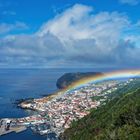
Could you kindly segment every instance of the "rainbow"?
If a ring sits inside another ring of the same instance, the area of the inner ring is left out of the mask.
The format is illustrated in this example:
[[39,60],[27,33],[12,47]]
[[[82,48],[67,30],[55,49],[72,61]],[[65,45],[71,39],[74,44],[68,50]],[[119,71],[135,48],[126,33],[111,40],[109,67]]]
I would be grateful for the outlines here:
[[140,78],[140,70],[123,70],[119,71],[108,72],[98,75],[97,75],[84,78],[81,79],[75,82],[74,82],[65,89],[63,89],[52,94],[52,95],[42,98],[41,101],[43,100],[44,101],[48,101],[58,96],[60,96],[66,93],[71,91],[72,90],[80,87],[85,85],[89,83],[94,83],[99,82],[105,80],[114,79],[112,80],[119,78],[133,78],[135,77]]
[[84,78],[81,79],[73,83],[64,90],[66,92],[79,87],[86,84],[94,82],[98,82],[104,80],[110,79],[121,78],[127,78],[140,77],[140,70],[120,70],[122,71],[117,71],[109,72],[98,75],[88,77]]

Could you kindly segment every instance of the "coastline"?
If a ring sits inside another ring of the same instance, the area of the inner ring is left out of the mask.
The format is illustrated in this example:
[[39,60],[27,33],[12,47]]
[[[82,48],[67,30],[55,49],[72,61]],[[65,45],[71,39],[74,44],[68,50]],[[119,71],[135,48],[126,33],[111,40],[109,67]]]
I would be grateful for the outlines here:
[[[71,89],[71,85],[65,89],[55,92],[45,97],[34,99],[36,98],[31,98],[23,99],[19,100],[18,104],[17,104],[20,108],[25,109],[36,111],[37,113],[36,115],[32,115],[27,117],[11,119],[12,118],[8,118],[1,120],[4,121],[6,125],[10,125],[10,129],[13,129],[13,127],[18,126],[25,126],[26,128],[30,128],[37,133],[45,135],[47,134],[54,133],[59,137],[64,131],[70,127],[72,122],[82,118],[90,113],[90,110],[94,108],[95,109],[100,106],[105,104],[105,102],[108,98],[108,95],[117,89],[120,84],[116,79],[116,81],[112,80],[108,80],[110,81],[103,81],[96,84],[94,83],[90,83],[84,86],[77,89],[75,87],[72,91]],[[95,96],[99,97],[97,98],[91,98]],[[126,84],[130,81],[126,81],[128,82],[122,84]],[[42,128],[43,125],[43,130]]]
[[[49,94],[50,95],[42,95],[42,97],[34,99],[35,98],[30,98],[20,99],[18,103],[17,101],[17,105],[22,108],[21,105],[22,103],[26,103],[27,102],[32,103],[32,101],[37,100],[44,100],[49,101],[57,96],[62,94],[72,88],[75,84],[76,83],[80,82],[80,81],[85,79],[91,76],[92,77],[96,76],[100,76],[104,74],[100,72],[77,72],[75,73],[66,73],[62,75],[62,76],[57,79],[56,83],[57,89],[58,87],[57,91],[54,92]],[[72,79],[71,82],[67,84],[68,85],[62,88],[58,88],[60,87],[58,86],[57,85],[60,79],[63,79],[60,84],[63,84],[64,81],[68,79],[66,78],[69,77],[71,76],[73,77],[73,81]],[[78,78],[77,76],[78,74]]]
[[[6,88],[4,89],[3,87],[1,90],[1,97],[3,97],[3,100],[1,100],[1,119],[6,118],[11,118],[15,119],[22,118],[32,115],[37,114],[36,111],[32,110],[31,112],[28,108],[25,110],[22,108],[17,107],[18,103],[15,101],[18,99],[23,99],[23,102],[31,98],[29,97],[33,97],[33,99],[42,98],[42,93],[47,95],[48,96],[47,94],[55,94],[55,91],[59,91],[58,90],[56,87],[56,79],[57,79],[65,73],[72,71],[75,72],[79,71],[78,69],[66,70],[45,70],[47,69],[39,70],[40,71],[36,70],[10,70],[8,68],[8,71],[5,70],[1,72],[1,77],[3,76],[2,86]],[[21,137],[23,136],[26,138],[25,139],[32,136],[34,139],[40,140],[44,139],[44,138],[38,135],[38,137],[32,135],[32,130],[30,129],[26,130],[28,131],[18,134],[9,134],[5,136],[0,138],[1,139],[10,139],[8,138],[12,137],[12,139],[18,140],[20,136]],[[37,77],[34,79],[38,81],[32,81],[31,77]],[[91,71],[91,69],[86,69],[84,70],[79,70],[82,71]],[[7,76],[9,72],[12,77]],[[10,87],[14,87],[13,89]],[[16,78],[16,80],[13,79]],[[19,84],[20,82],[20,86]],[[6,101],[5,99],[6,97]]]
[[[21,107],[24,108],[30,109],[34,109],[42,114],[45,114],[42,116],[47,116],[47,120],[49,124],[52,128],[38,132],[42,135],[43,132],[43,134],[55,132],[59,138],[60,137],[62,136],[66,129],[70,128],[72,122],[76,120],[80,119],[89,114],[90,114],[90,110],[94,108],[94,109],[98,108],[98,107],[106,104],[106,101],[111,93],[117,90],[120,86],[130,84],[128,83],[133,82],[134,79],[128,79],[124,82],[125,81],[113,81],[115,80],[104,81],[100,83],[94,84],[85,85],[84,90],[81,86],[81,88],[77,90],[76,89],[70,93],[66,93],[62,96],[61,96],[64,91],[64,90],[60,92],[60,91],[50,96],[38,99],[34,99],[32,104],[21,103]],[[79,108],[84,107],[86,109],[82,110]],[[70,101],[69,103],[66,101]],[[80,103],[84,102],[84,104]],[[80,105],[81,107],[77,107]],[[56,124],[52,124],[52,123],[52,122]],[[67,91],[66,88],[65,91]],[[96,96],[95,97],[95,98],[92,97]],[[72,110],[71,109],[72,106]]]

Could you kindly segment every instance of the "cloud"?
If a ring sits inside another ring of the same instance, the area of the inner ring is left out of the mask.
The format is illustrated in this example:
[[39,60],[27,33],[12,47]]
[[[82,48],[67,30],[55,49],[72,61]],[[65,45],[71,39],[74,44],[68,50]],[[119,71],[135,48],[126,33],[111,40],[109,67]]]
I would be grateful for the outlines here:
[[[29,35],[24,34],[20,35],[11,35],[3,37],[0,42],[0,61],[1,67],[7,65],[7,66],[26,67],[90,67],[139,67],[139,63],[140,59],[139,57],[140,51],[138,44],[134,39],[139,37],[132,32],[135,31],[136,24],[132,24],[128,17],[124,14],[116,12],[106,12],[94,13],[94,9],[89,6],[77,4],[56,15],[53,19],[52,19],[43,24],[37,32],[33,34]],[[136,28],[139,28],[138,24]],[[128,34],[129,31],[132,34]],[[133,34],[133,38],[131,37]]]
[[14,11],[4,11],[3,10],[2,15],[6,16],[7,15],[15,16],[16,14],[16,12]]
[[0,23],[0,35],[8,33],[12,31],[24,30],[29,28],[25,23],[17,21],[18,22],[16,22],[13,24],[4,23]]
[[133,6],[139,4],[139,0],[121,0],[119,1],[123,4],[128,4]]

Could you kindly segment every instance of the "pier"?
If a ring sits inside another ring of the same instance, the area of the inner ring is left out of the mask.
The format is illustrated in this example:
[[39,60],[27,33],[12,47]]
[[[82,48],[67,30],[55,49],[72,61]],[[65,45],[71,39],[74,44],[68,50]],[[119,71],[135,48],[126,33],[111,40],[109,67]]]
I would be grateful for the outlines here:
[[24,126],[12,126],[8,128],[7,127],[7,126],[4,122],[2,125],[1,123],[0,130],[0,136],[8,134],[13,132],[18,133],[26,130],[27,128]]

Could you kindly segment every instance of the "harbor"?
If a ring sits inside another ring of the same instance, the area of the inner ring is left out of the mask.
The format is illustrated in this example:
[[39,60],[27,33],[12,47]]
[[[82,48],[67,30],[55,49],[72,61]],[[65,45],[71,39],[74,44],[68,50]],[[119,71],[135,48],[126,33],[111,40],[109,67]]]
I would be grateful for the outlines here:
[[12,121],[8,119],[3,119],[5,120],[1,120],[0,123],[0,136],[8,134],[13,132],[18,133],[19,133],[26,130],[27,128],[24,126],[13,125]]
[[48,97],[38,98],[40,99],[34,99],[31,101],[25,101],[20,104],[20,106],[24,109],[36,110],[38,112],[34,115],[20,118],[4,118],[0,120],[0,136],[5,135],[12,132],[19,133],[24,131],[28,128],[32,130],[35,133],[40,135],[44,135],[49,136],[47,135],[55,134],[55,139],[59,139],[60,135],[68,128],[69,128],[72,122],[80,119],[89,114],[91,109],[96,109],[102,105],[106,104],[106,101],[111,93],[118,89],[121,85],[126,85],[134,80],[132,79],[127,79],[129,80],[121,81],[115,81],[113,80],[105,81],[98,83],[90,83],[83,87],[69,91],[68,91],[63,94],[59,94],[54,96],[49,100],[48,101]]

